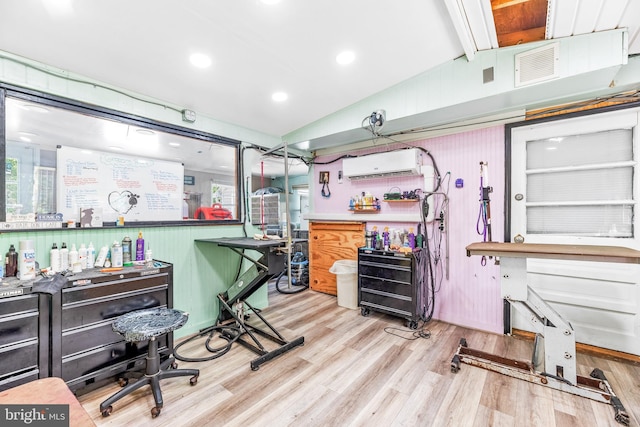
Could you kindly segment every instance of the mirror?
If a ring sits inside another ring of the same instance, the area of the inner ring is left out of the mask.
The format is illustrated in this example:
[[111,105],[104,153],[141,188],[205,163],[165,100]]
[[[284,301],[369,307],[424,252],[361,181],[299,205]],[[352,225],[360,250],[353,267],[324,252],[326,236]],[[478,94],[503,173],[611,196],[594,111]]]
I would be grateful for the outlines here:
[[4,99],[5,147],[5,203],[1,213],[4,229],[45,228],[115,225],[119,222],[140,224],[148,222],[186,223],[208,221],[239,221],[239,142],[129,116],[120,116],[113,112],[95,110],[50,99],[10,93]]

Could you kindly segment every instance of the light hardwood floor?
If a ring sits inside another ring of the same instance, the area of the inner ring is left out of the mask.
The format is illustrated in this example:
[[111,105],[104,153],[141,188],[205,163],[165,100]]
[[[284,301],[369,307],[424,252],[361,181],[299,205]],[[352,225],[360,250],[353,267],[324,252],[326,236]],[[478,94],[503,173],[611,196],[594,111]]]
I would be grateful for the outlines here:
[[[154,404],[149,388],[144,387],[114,404],[113,414],[103,419],[99,411],[99,403],[119,389],[115,383],[78,397],[98,426],[374,426],[618,426],[611,406],[463,364],[458,373],[450,373],[450,362],[461,337],[466,337],[470,347],[511,358],[527,360],[531,357],[531,341],[486,333],[435,321],[424,326],[431,336],[410,341],[385,332],[386,327],[400,328],[394,332],[409,338],[413,332],[404,328],[401,319],[376,313],[363,318],[359,311],[339,307],[335,297],[308,290],[299,294],[285,295],[270,290],[270,306],[261,313],[288,339],[305,336],[305,345],[288,352],[252,371],[249,364],[256,355],[238,344],[221,358],[205,362],[179,362],[179,368],[199,368],[201,373],[197,385],[190,387],[188,377],[162,380],[164,407],[157,418],[151,419],[150,410]],[[602,369],[626,408],[633,426],[640,426],[640,365],[578,353],[578,374],[587,377],[594,367]],[[196,357],[209,355],[201,340],[180,350],[180,354]]]

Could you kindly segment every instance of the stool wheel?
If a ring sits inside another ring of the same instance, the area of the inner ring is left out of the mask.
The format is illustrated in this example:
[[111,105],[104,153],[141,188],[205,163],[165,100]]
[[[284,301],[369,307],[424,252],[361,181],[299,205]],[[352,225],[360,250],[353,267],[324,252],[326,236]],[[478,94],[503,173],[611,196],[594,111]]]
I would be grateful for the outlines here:
[[177,362],[173,362],[170,366],[172,369],[176,369],[178,368],[178,364]]
[[129,380],[126,378],[121,377],[119,378],[118,379],[118,385],[121,387],[125,387],[127,384],[128,386]]
[[200,376],[196,375],[190,378],[190,385],[193,386],[197,384],[198,378]]
[[111,414],[113,410],[113,406],[111,405],[110,405],[105,409],[101,412],[101,413],[103,417],[107,417]]
[[151,409],[151,414],[152,418],[156,418],[161,412],[161,408],[156,406]]

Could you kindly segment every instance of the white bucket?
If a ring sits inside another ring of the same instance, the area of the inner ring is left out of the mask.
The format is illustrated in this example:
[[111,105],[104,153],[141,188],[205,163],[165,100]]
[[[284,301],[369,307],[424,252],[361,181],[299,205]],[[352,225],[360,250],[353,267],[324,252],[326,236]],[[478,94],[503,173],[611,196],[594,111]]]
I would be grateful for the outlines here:
[[336,275],[337,287],[337,301],[339,306],[351,309],[358,309],[358,303],[357,270],[357,261],[353,260],[337,260],[328,271]]

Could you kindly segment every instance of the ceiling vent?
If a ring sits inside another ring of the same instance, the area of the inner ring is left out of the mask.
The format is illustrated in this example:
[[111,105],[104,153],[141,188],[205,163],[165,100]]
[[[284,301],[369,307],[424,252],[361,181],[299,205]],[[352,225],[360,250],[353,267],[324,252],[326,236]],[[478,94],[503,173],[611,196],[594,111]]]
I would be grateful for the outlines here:
[[515,55],[515,86],[517,87],[536,83],[552,79],[558,77],[559,73],[559,43],[553,43],[542,47]]

